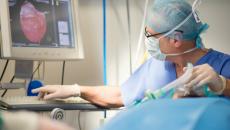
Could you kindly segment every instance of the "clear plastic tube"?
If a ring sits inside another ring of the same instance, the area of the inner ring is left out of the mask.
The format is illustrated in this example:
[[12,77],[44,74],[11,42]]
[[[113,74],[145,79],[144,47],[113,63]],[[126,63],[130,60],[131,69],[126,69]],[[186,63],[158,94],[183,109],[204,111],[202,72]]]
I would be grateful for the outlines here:
[[188,63],[187,66],[186,72],[179,78],[176,80],[174,80],[174,81],[159,89],[154,91],[153,94],[156,99],[161,97],[173,89],[178,90],[181,92],[183,92],[185,94],[189,92],[189,89],[184,87],[185,83],[188,82],[188,81],[192,75],[193,67],[194,66],[190,63]]

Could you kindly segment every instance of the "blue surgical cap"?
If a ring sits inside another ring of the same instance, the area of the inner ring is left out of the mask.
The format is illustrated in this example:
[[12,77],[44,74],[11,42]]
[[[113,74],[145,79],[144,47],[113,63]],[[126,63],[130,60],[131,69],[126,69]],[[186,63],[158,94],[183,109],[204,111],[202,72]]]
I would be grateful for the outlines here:
[[[182,22],[190,15],[189,19],[181,26],[177,29],[183,32],[180,38],[183,40],[197,40],[197,42],[201,42],[200,36],[199,35],[208,28],[208,25],[201,22],[197,22],[193,14],[191,16],[192,10],[192,6],[185,0],[154,0],[154,3],[153,1],[149,2],[147,13],[147,26],[154,30],[154,31],[159,33],[166,32],[167,32],[173,29]],[[175,32],[169,35],[167,36],[173,38]]]

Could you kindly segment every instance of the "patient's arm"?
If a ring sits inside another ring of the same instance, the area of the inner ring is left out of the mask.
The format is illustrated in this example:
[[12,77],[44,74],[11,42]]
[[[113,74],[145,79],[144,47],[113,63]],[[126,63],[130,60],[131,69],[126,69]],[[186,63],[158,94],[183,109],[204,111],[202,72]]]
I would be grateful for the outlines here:
[[194,97],[192,98],[201,97],[201,96],[196,95],[196,94],[192,92],[188,95],[184,96],[177,93],[176,92],[173,96],[173,99],[185,98],[189,98],[190,96],[190,98]]

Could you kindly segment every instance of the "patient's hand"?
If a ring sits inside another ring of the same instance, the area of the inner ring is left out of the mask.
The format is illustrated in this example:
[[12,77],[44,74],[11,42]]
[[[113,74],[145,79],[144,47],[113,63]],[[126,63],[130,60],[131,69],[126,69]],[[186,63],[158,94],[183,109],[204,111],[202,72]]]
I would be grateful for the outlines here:
[[174,93],[173,98],[174,99],[187,98],[192,98],[203,97],[195,94],[195,93],[192,92],[188,95],[182,95],[178,93]]
[[183,96],[176,93],[173,95],[173,99],[176,99],[183,98]]

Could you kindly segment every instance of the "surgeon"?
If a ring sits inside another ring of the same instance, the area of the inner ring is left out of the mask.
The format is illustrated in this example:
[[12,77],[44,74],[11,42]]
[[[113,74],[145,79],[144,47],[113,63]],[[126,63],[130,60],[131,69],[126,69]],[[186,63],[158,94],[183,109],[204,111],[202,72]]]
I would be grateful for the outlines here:
[[[205,48],[200,36],[202,33],[208,29],[208,25],[201,22],[195,10],[200,0],[196,0],[192,6],[185,0],[156,0],[153,2],[149,2],[148,7],[145,34],[145,45],[151,57],[125,82],[121,86],[113,87],[108,87],[100,86],[94,87],[90,86],[68,85],[49,85],[33,90],[34,93],[39,92],[42,98],[47,100],[57,98],[66,98],[74,96],[79,96],[95,104],[105,107],[113,107],[130,106],[135,102],[143,99],[145,95],[146,90],[156,90],[177,79],[185,72],[187,63],[191,63],[195,66],[193,69],[192,76],[189,81],[184,86],[191,89],[191,94],[194,88],[200,88],[207,87],[207,89],[201,89],[219,95],[230,96],[230,55],[211,49]],[[174,98],[180,98],[187,95],[181,95],[174,92]]]

